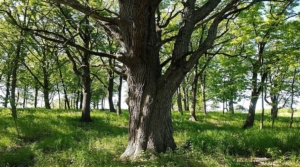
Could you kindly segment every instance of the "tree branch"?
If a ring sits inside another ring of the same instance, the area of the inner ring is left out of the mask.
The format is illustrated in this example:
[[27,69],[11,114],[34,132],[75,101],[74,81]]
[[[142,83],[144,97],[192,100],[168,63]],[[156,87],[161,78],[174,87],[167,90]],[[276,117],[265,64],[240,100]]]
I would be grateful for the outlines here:
[[63,4],[68,6],[79,11],[88,15],[95,19],[103,21],[114,25],[118,25],[119,23],[118,19],[116,18],[112,18],[101,16],[101,13],[97,12],[99,11],[88,6],[86,6],[82,4],[76,0],[50,0],[52,1],[59,4]]

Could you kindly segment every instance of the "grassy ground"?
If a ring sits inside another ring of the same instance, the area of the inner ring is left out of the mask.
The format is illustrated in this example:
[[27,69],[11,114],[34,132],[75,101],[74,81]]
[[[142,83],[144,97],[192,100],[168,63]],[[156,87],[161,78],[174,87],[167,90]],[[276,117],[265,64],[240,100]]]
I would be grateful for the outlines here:
[[255,126],[251,129],[243,130],[241,128],[246,116],[245,114],[237,113],[233,115],[228,113],[222,116],[222,113],[214,112],[205,115],[198,113],[199,122],[188,122],[188,112],[182,116],[177,112],[173,112],[174,137],[178,147],[176,151],[168,151],[164,154],[158,154],[155,158],[146,152],[142,155],[141,159],[133,162],[127,161],[120,161],[119,157],[126,148],[127,140],[127,135],[128,113],[124,112],[121,116],[105,111],[93,111],[91,115],[95,122],[86,124],[78,122],[81,112],[72,110],[68,111],[62,110],[30,109],[19,109],[19,117],[17,121],[18,126],[19,136],[12,119],[10,110],[6,109],[0,109],[0,167],[9,166],[41,166],[45,167],[50,166],[111,166],[113,167],[120,166],[205,166],[209,167],[216,166],[300,166],[300,118],[296,118],[292,129],[288,128],[289,124],[289,117],[287,110],[276,120],[274,129],[270,129],[271,119],[267,115],[265,119],[265,128],[259,131],[259,121],[260,115],[256,116]]

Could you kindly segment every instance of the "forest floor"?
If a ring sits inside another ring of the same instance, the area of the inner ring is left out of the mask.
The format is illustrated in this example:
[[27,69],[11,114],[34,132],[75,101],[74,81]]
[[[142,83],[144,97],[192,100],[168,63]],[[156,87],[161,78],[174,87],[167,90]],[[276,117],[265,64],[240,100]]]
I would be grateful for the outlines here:
[[150,152],[145,151],[137,161],[120,161],[119,157],[126,148],[128,136],[127,132],[128,122],[128,112],[124,111],[120,116],[107,111],[93,110],[91,114],[93,121],[92,123],[81,123],[78,121],[81,114],[78,110],[18,109],[18,115],[17,124],[14,124],[10,109],[0,108],[0,167],[19,166],[75,166],[73,167],[84,166],[88,167],[109,166],[113,167],[120,166],[137,166],[144,167],[148,166],[169,167],[177,166],[180,167],[208,167],[217,166],[227,167],[241,166],[245,167],[260,166],[300,166],[300,118],[297,110],[292,128],[289,128],[290,120],[290,114],[288,110],[279,110],[279,116],[275,121],[275,126],[271,128],[271,118],[268,111],[265,111],[264,128],[260,130],[260,112],[257,113],[254,127],[249,129],[244,130],[241,128],[246,118],[246,114],[238,113],[232,114],[228,113],[212,112],[205,114],[198,112],[197,114],[198,122],[192,122],[188,121],[189,113],[185,111],[183,116],[178,112],[172,112],[173,118],[174,138],[178,148],[174,151],[169,151],[153,156]]

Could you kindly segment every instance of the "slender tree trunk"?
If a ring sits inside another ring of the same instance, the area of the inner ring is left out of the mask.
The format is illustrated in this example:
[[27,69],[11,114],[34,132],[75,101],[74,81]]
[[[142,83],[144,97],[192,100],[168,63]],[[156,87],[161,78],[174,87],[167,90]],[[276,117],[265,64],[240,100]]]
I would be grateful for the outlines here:
[[80,101],[79,108],[82,108],[83,104],[83,92],[81,90],[80,97]]
[[278,106],[278,102],[274,103],[271,104],[273,104],[271,109],[272,123],[272,129],[274,127],[275,119],[277,118],[278,114],[278,109],[279,111]]
[[204,114],[205,114],[207,113],[206,108],[206,73],[204,70],[204,72],[200,74],[201,87],[202,101],[202,105],[203,109],[202,109]]
[[76,107],[76,110],[79,109],[79,105],[81,93],[81,91],[77,91],[76,98],[76,105],[75,103]]
[[16,106],[17,108],[19,104],[20,94],[19,89],[18,89],[16,102]]
[[27,90],[27,86],[25,84],[24,88],[23,97],[23,105],[22,103],[23,106],[21,107],[25,108],[26,106],[26,101],[27,95],[26,97],[27,93],[26,95]]
[[294,110],[293,106],[294,100],[294,92],[295,94],[294,89],[295,81],[297,70],[297,68],[295,68],[294,71],[293,80],[292,78],[291,93],[291,101],[290,108],[292,112],[291,113],[289,128],[292,128],[292,125],[294,121]]
[[262,105],[262,110],[261,117],[260,128],[262,131],[264,124],[264,97],[263,99],[264,95],[263,88],[262,86],[262,97],[261,101]]
[[101,110],[104,111],[105,110],[104,105],[104,98],[102,98],[101,101]]
[[179,87],[177,90],[177,99],[178,111],[179,111],[181,115],[183,115],[182,100],[181,88]]
[[49,95],[49,89],[50,91],[49,86],[49,82],[47,69],[43,68],[44,74],[44,83],[43,88],[44,100],[45,108],[47,109],[51,109]]
[[185,111],[189,111],[189,100],[188,91],[186,87],[184,88],[183,89],[184,99],[183,97],[184,107]]
[[38,85],[37,81],[35,81],[35,89],[34,102],[34,108],[37,108],[38,98],[39,84]]
[[260,68],[262,68],[263,63],[262,58],[263,60],[263,56],[264,48],[266,44],[265,42],[261,42],[263,43],[259,43],[258,48],[259,51],[257,59],[252,65],[252,76],[251,81],[252,79],[252,85],[251,100],[247,117],[245,122],[243,126],[243,129],[249,128],[253,126],[254,122],[255,113],[257,100],[258,100],[258,97],[260,94],[261,93],[263,84],[266,79],[268,74],[266,70],[262,75],[261,73],[261,79],[259,87],[258,84],[258,75]]
[[[83,122],[92,122],[92,120],[90,116],[90,112],[91,110],[90,106],[91,98],[91,81],[89,69],[89,65],[87,65],[87,66],[84,70],[84,74],[81,78],[81,80],[83,84],[83,89],[82,96],[83,94],[82,107],[82,115],[80,121]],[[87,61],[86,63],[88,63]]]
[[114,106],[113,99],[113,89],[114,85],[113,76],[110,76],[109,80],[108,93],[108,98],[109,108],[110,112],[116,112],[116,110]]
[[197,97],[198,80],[199,77],[198,76],[198,63],[196,63],[194,73],[194,78],[192,86],[192,110],[190,112],[190,116],[189,120],[192,121],[197,121],[196,113]]
[[49,96],[50,86],[49,76],[48,69],[49,69],[47,61],[46,53],[43,53],[43,59],[42,63],[43,63],[42,69],[43,73],[43,86],[42,84],[43,88],[44,100],[45,108],[47,109],[51,109]]
[[[109,77],[109,81],[107,89],[108,89],[108,99],[110,112],[116,112],[116,108],[115,110],[113,100],[114,83],[114,72],[111,70],[108,71]],[[110,58],[109,63],[112,67],[112,59],[111,60]]]
[[225,104],[226,102],[224,98],[224,96],[223,94],[222,101],[222,112],[223,116],[225,112]]
[[16,52],[15,56],[12,61],[13,66],[12,69],[12,78],[11,87],[11,91],[10,95],[11,95],[10,99],[10,103],[12,112],[12,115],[14,119],[16,125],[17,113],[16,95],[17,81],[17,72],[19,68],[19,63],[21,59],[22,55],[22,47],[24,34],[22,30],[20,33],[20,39],[17,44]]
[[278,96],[272,93],[271,94],[271,102],[272,108],[271,108],[272,124],[272,128],[274,127],[275,119],[277,118],[278,114],[278,109],[279,111],[278,106]]
[[[60,80],[62,84],[64,95],[65,100],[65,104],[68,110],[69,108],[70,110],[70,106],[68,97],[65,83],[61,69],[62,68],[58,68],[59,72]],[[59,60],[57,56],[56,58],[56,62],[58,67],[59,67],[61,66]]]
[[4,101],[4,107],[7,108],[8,106],[10,96],[10,92],[11,80],[10,82],[11,78],[11,72],[9,72],[7,73],[6,84],[6,91]]
[[271,87],[272,89],[270,90],[270,94],[271,102],[268,101],[266,96],[267,94],[267,92],[265,88],[264,91],[264,100],[267,104],[272,106],[271,111],[272,121],[271,128],[273,128],[275,123],[275,119],[277,118],[278,108],[279,110],[278,105],[278,97],[279,97],[278,93],[276,93],[272,92],[272,90],[276,90],[278,87],[277,83],[272,83],[270,78],[270,83],[273,84],[273,88]]
[[229,101],[229,110],[233,115],[234,113],[234,102],[233,95],[233,91],[231,91],[231,95]]
[[[12,115],[15,121],[16,121],[17,117],[17,111],[16,102],[16,98],[15,94],[16,95],[17,79],[17,71],[19,67],[19,61],[18,63],[19,58],[18,57],[20,56],[16,56],[15,60],[14,61],[14,66],[12,70],[12,76],[11,91],[10,104],[12,112]],[[22,46],[20,46],[16,49],[20,50],[18,48]],[[17,55],[19,55],[18,53]]]
[[[225,112],[225,107],[227,106],[225,106],[227,102],[227,99],[225,99],[225,92],[223,92],[222,97],[222,110],[223,116]],[[223,90],[225,90],[225,81],[223,78]]]
[[245,129],[253,126],[254,124],[255,114],[256,106],[258,99],[258,97],[256,96],[252,96],[250,103],[250,104],[247,117],[246,121],[243,127],[243,129]]
[[47,84],[45,84],[45,88],[43,88],[44,100],[46,110],[47,109],[51,109],[49,95],[49,90],[48,86],[46,87]]
[[118,93],[118,97],[117,110],[117,115],[120,115],[122,112],[121,106],[121,102],[122,96],[121,98],[122,94],[121,96],[122,88],[122,80],[123,80],[121,75],[120,74],[119,79]]
[[[92,81],[90,77],[91,72],[90,71],[90,66],[89,62],[91,54],[86,53],[85,52],[82,60],[82,64],[83,72],[80,76],[81,82],[83,87],[82,94],[83,98],[82,99],[82,115],[80,121],[83,122],[92,122],[91,115],[90,117],[91,108],[90,106],[92,93],[91,90],[91,85]],[[87,29],[86,32],[85,37],[86,39],[85,44],[86,48],[89,48],[90,36],[90,35]],[[87,18],[86,23],[88,26],[89,24],[89,22]]]
[[58,108],[61,109],[61,100],[59,88],[59,84],[58,83],[56,84],[57,86],[58,100],[58,106],[59,104]]

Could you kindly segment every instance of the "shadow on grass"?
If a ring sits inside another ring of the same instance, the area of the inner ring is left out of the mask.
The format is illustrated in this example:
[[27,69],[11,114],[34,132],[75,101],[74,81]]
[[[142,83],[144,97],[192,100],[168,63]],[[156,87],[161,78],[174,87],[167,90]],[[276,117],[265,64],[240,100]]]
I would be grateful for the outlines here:
[[[126,134],[127,128],[121,124],[116,124],[115,116],[111,116],[109,113],[103,116],[96,115],[92,116],[93,122],[89,123],[83,123],[79,121],[80,112],[74,112],[50,110],[36,110],[19,110],[19,117],[17,121],[20,134],[18,137],[15,130],[10,130],[14,127],[10,112],[5,113],[1,113],[0,122],[0,135],[5,134],[9,141],[5,144],[0,143],[0,148],[4,148],[6,150],[0,151],[0,166],[33,166],[36,160],[35,159],[37,152],[42,154],[53,155],[53,156],[57,153],[63,152],[74,148],[84,150],[84,152],[88,152],[91,143],[97,140],[101,141],[107,138],[117,138],[121,134]],[[97,154],[105,154],[106,158],[109,158],[110,153],[104,149],[100,148],[102,151],[95,150],[90,153]],[[72,161],[69,158],[68,161]]]
[[123,133],[126,133],[127,131],[125,127],[116,126],[111,124],[100,117],[94,117],[93,122],[89,123],[84,123],[79,121],[78,117],[74,116],[74,112],[72,116],[68,116],[60,114],[51,118],[30,115],[26,116],[21,120],[19,122],[20,131],[22,135],[21,138],[26,142],[32,143],[38,141],[36,144],[38,149],[42,149],[44,153],[45,152],[51,152],[60,151],[74,147],[78,146],[78,142],[85,142],[92,138],[96,138],[100,140],[108,136],[115,137]]

